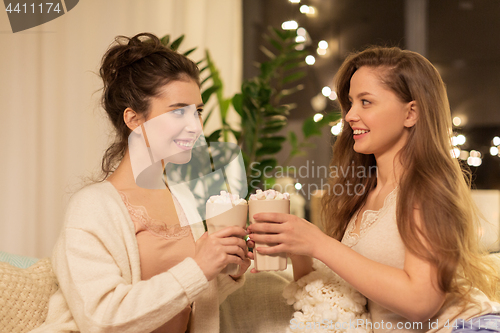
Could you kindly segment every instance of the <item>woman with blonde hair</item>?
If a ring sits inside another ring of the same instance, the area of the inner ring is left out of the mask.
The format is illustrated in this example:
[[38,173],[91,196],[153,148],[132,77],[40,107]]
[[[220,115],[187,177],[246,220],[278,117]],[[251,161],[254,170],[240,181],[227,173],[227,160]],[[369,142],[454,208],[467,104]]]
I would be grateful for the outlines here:
[[[72,196],[67,208],[64,227],[54,250],[52,262],[60,288],[51,298],[46,322],[37,332],[171,332],[219,332],[219,305],[226,296],[243,284],[243,274],[251,262],[246,256],[245,229],[238,227],[230,227],[209,235],[204,232],[203,223],[191,223],[185,200],[174,195],[167,184],[164,188],[154,189],[139,186],[134,162],[147,163],[150,159],[145,149],[155,141],[162,146],[162,166],[168,163],[183,164],[191,160],[191,149],[201,134],[201,115],[203,104],[200,92],[199,71],[195,63],[184,56],[165,47],[155,35],[143,33],[130,38],[119,36],[103,57],[100,73],[104,83],[102,103],[116,133],[116,140],[106,151],[101,164],[105,180],[85,187]],[[146,153],[143,158],[131,155],[130,135],[141,133],[147,138],[146,131],[150,140],[142,144]],[[228,263],[240,264],[240,271],[234,276],[219,274]],[[149,129],[153,123],[161,125],[154,137]],[[163,167],[156,175],[161,184]]]
[[[248,229],[252,240],[259,243],[274,243],[278,246],[255,249],[262,254],[285,252],[291,253],[296,280],[312,271],[311,258],[320,260],[368,299],[368,308],[376,331],[402,330],[421,331],[448,331],[464,328],[464,319],[466,328],[486,325],[485,318],[491,319],[500,331],[500,317],[479,317],[500,311],[496,293],[497,278],[495,269],[480,250],[477,233],[479,222],[470,193],[470,179],[451,153],[451,116],[445,87],[438,72],[429,61],[417,53],[396,48],[372,47],[361,52],[352,54],[345,60],[336,77],[336,88],[344,126],[334,145],[331,166],[343,171],[330,180],[328,190],[323,200],[326,234],[305,220],[282,214],[257,214],[255,220],[278,222],[253,224]],[[366,172],[344,172],[352,168]],[[409,322],[418,322],[422,325],[404,325]],[[377,173],[368,172],[376,166]]]

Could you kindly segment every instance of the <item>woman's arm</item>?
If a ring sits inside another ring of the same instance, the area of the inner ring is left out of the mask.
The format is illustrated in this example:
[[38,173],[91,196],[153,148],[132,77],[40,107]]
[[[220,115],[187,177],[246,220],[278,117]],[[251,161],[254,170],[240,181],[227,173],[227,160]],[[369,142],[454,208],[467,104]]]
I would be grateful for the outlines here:
[[289,254],[290,257],[292,262],[294,280],[297,281],[297,280],[313,271],[312,263],[313,265],[312,259],[310,256],[298,255]]
[[[254,215],[255,220],[278,222],[282,223],[260,223],[252,224],[249,229],[253,241],[261,243],[278,243],[277,247],[257,248],[261,254],[269,254],[281,252],[311,256],[323,262],[366,297],[388,309],[412,321],[424,321],[436,314],[444,302],[445,294],[438,288],[436,268],[432,264],[417,257],[408,251],[405,251],[405,262],[403,270],[373,261],[359,254],[345,245],[321,232],[317,227],[306,221],[287,214],[264,213]],[[273,233],[275,234],[254,234],[255,232]],[[418,222],[420,218],[417,212],[416,217]]]
[[196,297],[208,287],[208,282],[203,272],[192,258],[188,258],[164,273],[159,274],[146,281],[136,281],[132,266],[128,272],[124,268],[123,263],[126,258],[126,252],[122,253],[123,258],[114,256],[101,240],[87,231],[79,229],[67,228],[64,232],[61,240],[54,253],[54,269],[58,279],[60,287],[76,322],[82,332],[149,332],[163,324],[193,302]]

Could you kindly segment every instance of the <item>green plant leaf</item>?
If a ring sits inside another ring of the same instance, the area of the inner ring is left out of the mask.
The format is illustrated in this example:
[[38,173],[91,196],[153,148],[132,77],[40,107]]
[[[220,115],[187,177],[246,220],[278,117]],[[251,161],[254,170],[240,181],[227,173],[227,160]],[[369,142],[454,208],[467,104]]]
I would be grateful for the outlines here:
[[278,153],[281,149],[282,148],[281,145],[279,146],[265,146],[258,149],[256,153],[256,156],[270,155]]
[[283,46],[277,41],[268,35],[267,34],[263,36],[269,43],[279,51],[283,51]]
[[214,110],[213,106],[206,114],[207,114],[203,122],[203,126],[207,126],[206,125],[208,121],[208,120],[212,114]]
[[235,137],[237,141],[238,142],[239,142],[241,135],[241,131],[237,131],[233,129],[230,129],[230,130],[233,134]]
[[243,117],[243,98],[241,93],[237,94],[235,94],[232,99],[232,103],[235,110],[240,116],[241,117]]
[[263,147],[268,146],[278,146],[281,148],[282,143],[285,141],[286,141],[286,137],[282,136],[275,136],[273,137],[264,137],[260,139],[259,140]]
[[288,140],[290,145],[292,149],[292,150],[297,148],[298,146],[298,139],[296,135],[293,131],[289,131],[288,134]]
[[221,129],[219,129],[210,134],[206,139],[207,143],[216,142],[218,142],[221,134]]
[[288,89],[283,89],[280,94],[280,96],[285,97],[283,96],[288,96],[304,89],[306,87],[302,84],[300,84],[292,88]]
[[200,69],[200,74],[209,68],[208,64],[207,66],[204,67]]
[[273,188],[276,182],[276,178],[274,177],[270,177],[268,178],[264,178],[263,183],[263,187],[265,190]]
[[161,42],[164,46],[168,46],[170,38],[170,35],[165,35],[165,36],[161,38]]
[[287,76],[283,79],[283,83],[285,84],[290,82],[295,81],[305,76],[305,72],[301,71],[297,72],[296,72]]
[[183,53],[184,57],[185,55],[186,57],[197,49],[197,47],[195,47]]
[[270,32],[273,33],[283,41],[285,41],[290,38],[290,36],[288,32],[288,30],[281,30],[277,28],[273,27],[270,27]]
[[260,45],[262,46],[259,47],[262,52],[269,58],[271,59],[275,59],[276,57],[276,55],[264,46]]
[[301,67],[305,67],[307,65],[303,59],[301,59],[297,61],[290,62],[283,66],[283,68],[286,72],[287,71],[297,68]]
[[202,100],[205,105],[208,101],[211,95],[219,89],[219,86],[212,86],[208,88],[202,93]]
[[313,119],[314,118],[310,117],[305,120],[303,124],[302,130],[305,138],[308,138],[314,135],[316,135],[321,136],[321,132],[317,124]]
[[204,79],[202,81],[200,84],[200,86],[204,86],[202,85],[208,81],[208,80],[212,78],[212,76],[210,75],[208,76]]
[[228,111],[231,104],[231,99],[225,99],[221,101],[220,102],[220,106],[221,116],[223,123],[225,123]]
[[181,35],[181,36],[171,43],[170,48],[175,51],[177,51],[184,38],[184,35]]
[[285,127],[286,124],[282,125],[267,126],[261,129],[261,133],[264,134],[272,134],[278,132]]

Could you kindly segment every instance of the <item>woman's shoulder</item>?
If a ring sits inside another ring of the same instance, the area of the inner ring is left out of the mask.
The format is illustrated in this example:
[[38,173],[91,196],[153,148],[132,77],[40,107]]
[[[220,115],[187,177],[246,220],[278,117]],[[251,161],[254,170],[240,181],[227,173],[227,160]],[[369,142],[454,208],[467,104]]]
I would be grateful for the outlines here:
[[104,182],[100,182],[87,185],[76,192],[72,195],[70,199],[70,203],[76,203],[74,202],[82,203],[86,202],[101,203],[106,203],[110,202],[115,201],[120,198],[119,194],[111,183],[107,181],[102,181]]
[[108,219],[112,217],[116,218],[123,215],[124,205],[118,192],[110,182],[106,181],[85,186],[72,195],[68,204],[65,217],[67,226],[71,226],[71,221],[83,219],[96,222],[100,221],[104,218]]

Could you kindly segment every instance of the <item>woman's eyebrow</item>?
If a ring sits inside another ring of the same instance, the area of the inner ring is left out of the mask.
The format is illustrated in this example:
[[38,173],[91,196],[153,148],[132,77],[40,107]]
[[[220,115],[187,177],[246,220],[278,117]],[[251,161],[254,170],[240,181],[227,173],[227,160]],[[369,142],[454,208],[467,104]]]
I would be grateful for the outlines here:
[[[374,95],[368,92],[362,92],[360,93],[355,97],[359,99],[360,98],[367,95]],[[349,100],[351,100],[352,99],[351,95],[348,96]]]
[[[170,107],[184,107],[192,104],[180,103],[176,103],[169,106]],[[197,105],[198,108],[203,107],[204,107],[204,103],[202,103]]]

